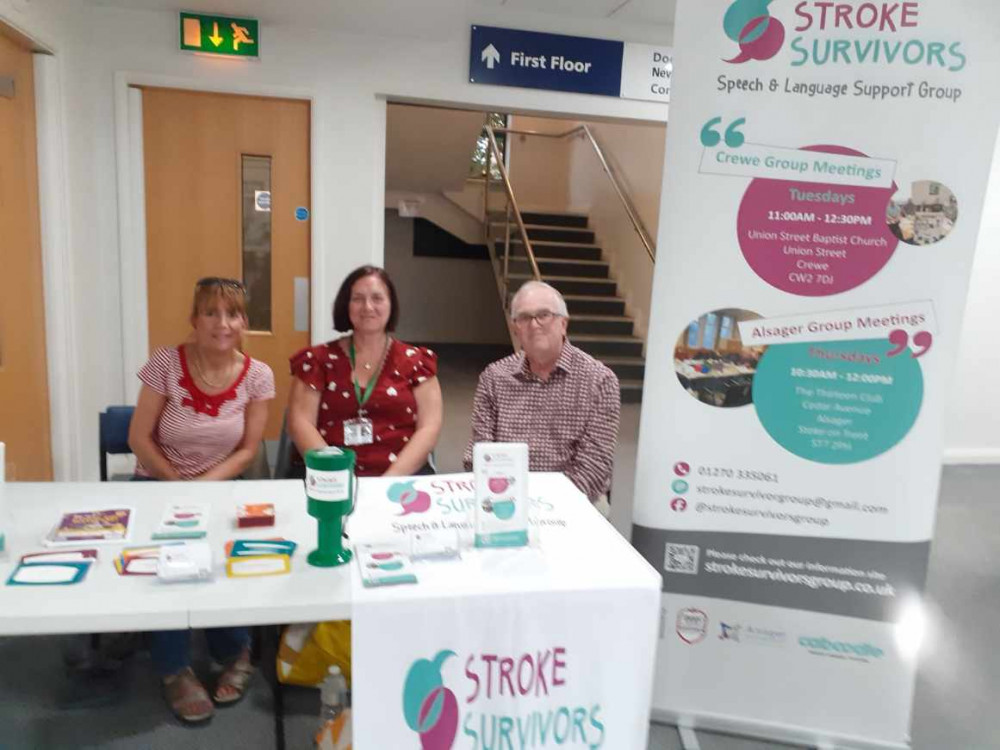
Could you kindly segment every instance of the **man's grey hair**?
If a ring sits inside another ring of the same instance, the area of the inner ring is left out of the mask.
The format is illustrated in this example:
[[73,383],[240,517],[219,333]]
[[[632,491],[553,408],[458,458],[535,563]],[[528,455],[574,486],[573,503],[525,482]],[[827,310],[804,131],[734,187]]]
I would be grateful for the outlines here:
[[535,290],[542,289],[548,290],[553,296],[555,300],[555,308],[552,312],[568,319],[568,311],[566,303],[561,293],[551,285],[545,282],[536,280],[530,280],[522,285],[515,294],[511,302],[510,313],[512,321],[516,316],[518,309],[519,303],[523,295]]

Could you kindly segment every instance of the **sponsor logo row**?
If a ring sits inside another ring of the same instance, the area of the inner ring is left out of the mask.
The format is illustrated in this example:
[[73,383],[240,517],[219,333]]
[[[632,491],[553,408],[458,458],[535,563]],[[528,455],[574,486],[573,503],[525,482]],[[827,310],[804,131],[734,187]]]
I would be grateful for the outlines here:
[[706,640],[711,632],[715,633],[715,640],[736,644],[747,644],[776,647],[796,646],[815,656],[863,662],[870,662],[881,658],[886,654],[883,649],[870,643],[839,639],[816,634],[806,634],[793,637],[786,630],[733,619],[720,620],[714,624],[714,632],[708,614],[701,609],[691,607],[678,610],[675,622],[675,631],[681,641],[689,645],[696,645]]

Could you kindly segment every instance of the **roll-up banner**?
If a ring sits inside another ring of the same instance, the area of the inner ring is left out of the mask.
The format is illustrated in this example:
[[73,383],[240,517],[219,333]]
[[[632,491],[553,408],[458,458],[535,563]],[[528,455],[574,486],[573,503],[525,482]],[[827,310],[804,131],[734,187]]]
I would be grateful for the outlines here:
[[938,495],[945,403],[957,384],[954,371],[968,281],[998,125],[1000,6],[988,0],[889,2],[797,2],[792,0],[678,1],[674,41],[675,63],[638,457],[633,543],[663,575],[663,615],[653,717],[694,726],[807,743],[891,748],[908,746],[921,604]]

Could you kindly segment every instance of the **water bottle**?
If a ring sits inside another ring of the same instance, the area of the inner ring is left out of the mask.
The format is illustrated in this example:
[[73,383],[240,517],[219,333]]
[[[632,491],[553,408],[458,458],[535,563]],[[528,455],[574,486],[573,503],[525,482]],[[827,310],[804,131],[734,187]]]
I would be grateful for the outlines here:
[[319,728],[316,739],[317,747],[335,747],[338,740],[343,731],[342,721],[338,722],[347,707],[348,694],[346,680],[338,666],[334,665],[329,668],[329,672],[321,686],[321,702],[319,722]]

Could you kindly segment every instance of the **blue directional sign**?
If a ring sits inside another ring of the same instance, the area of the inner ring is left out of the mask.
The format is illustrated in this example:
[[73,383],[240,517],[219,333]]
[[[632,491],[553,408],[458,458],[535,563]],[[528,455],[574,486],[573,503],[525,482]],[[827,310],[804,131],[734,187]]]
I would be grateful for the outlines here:
[[470,81],[477,84],[501,85],[602,95],[619,97],[621,93],[624,42],[483,26],[471,26]]

